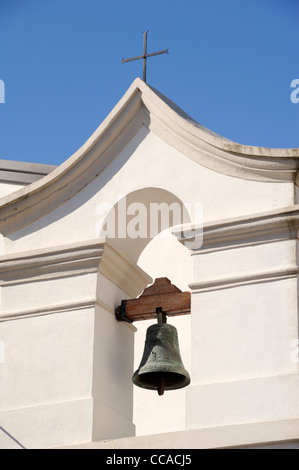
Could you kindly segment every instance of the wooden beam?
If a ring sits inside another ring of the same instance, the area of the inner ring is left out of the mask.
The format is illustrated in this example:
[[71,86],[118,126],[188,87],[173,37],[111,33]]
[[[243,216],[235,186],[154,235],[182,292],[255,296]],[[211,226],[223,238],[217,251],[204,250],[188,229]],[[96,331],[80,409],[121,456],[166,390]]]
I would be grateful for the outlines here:
[[157,318],[157,308],[161,308],[163,312],[168,316],[186,315],[191,313],[191,292],[183,292],[175,286],[171,284],[170,280],[166,278],[157,278],[153,284],[144,290],[141,296],[135,299],[123,300],[120,306],[117,307],[115,314],[118,321],[124,321],[131,322],[150,319]]

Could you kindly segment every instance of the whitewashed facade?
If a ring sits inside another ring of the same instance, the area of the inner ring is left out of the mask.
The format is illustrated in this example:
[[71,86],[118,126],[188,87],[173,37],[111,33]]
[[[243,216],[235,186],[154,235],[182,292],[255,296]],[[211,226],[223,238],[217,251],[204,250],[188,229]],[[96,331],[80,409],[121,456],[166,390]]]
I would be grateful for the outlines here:
[[[239,145],[212,133],[195,122],[161,94],[137,78],[124,96],[92,136],[73,156],[57,167],[3,161],[0,170],[0,250],[1,300],[0,323],[0,448],[51,448],[55,447],[110,448],[209,448],[266,445],[284,446],[286,442],[299,440],[298,309],[298,271],[297,234],[299,223],[299,207],[297,199],[297,181],[299,149],[269,149]],[[143,321],[132,324],[116,321],[114,311],[123,299],[136,297],[158,277],[168,277],[179,289],[191,291],[191,315],[168,319],[177,327],[183,361],[191,376],[191,384],[185,389],[167,392],[161,398],[154,392],[133,387],[131,378],[141,359],[146,329],[153,322]],[[117,211],[116,237],[102,237],[99,229],[105,208],[117,208],[124,201],[125,210],[137,203],[149,210],[152,203],[193,207],[202,203],[204,225],[196,224],[188,231],[176,226],[169,236],[131,238],[119,233],[120,221]],[[203,228],[203,243],[196,246],[191,241]]]

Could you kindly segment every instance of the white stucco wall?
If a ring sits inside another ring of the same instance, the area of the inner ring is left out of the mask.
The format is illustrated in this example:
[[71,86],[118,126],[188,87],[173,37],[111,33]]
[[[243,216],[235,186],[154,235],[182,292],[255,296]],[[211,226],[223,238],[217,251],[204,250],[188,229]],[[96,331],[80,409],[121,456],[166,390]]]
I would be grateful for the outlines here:
[[203,204],[204,221],[221,220],[227,218],[260,212],[293,204],[294,190],[293,183],[282,183],[251,181],[236,178],[220,174],[199,165],[178,151],[171,147],[143,126],[130,142],[101,174],[85,188],[80,191],[77,195],[50,213],[30,225],[7,237],[5,245],[5,253],[25,251],[37,246],[41,248],[96,238],[96,225],[99,219],[96,211],[99,204],[108,202],[114,204],[122,197],[142,188],[161,188],[173,194],[183,202],[192,204],[199,203]]
[[[296,215],[286,216],[283,227],[263,232],[261,221],[254,225],[256,214],[275,212],[294,205],[294,182],[288,178],[275,181],[244,178],[240,159],[240,174],[232,176],[207,168],[191,158],[167,138],[163,139],[163,122],[158,136],[151,127],[143,125],[95,178],[79,188],[77,194],[57,205],[56,194],[42,192],[45,211],[33,223],[25,222],[37,210],[34,205],[27,210],[22,227],[8,232],[1,242],[0,270],[2,274],[1,297],[0,338],[5,343],[5,363],[0,364],[0,374],[3,391],[1,397],[1,421],[8,431],[27,446],[56,446],[133,435],[139,436],[217,426],[235,425],[297,417],[296,393],[298,365],[289,361],[289,343],[298,336],[297,311],[297,255],[295,237]],[[178,330],[181,353],[185,366],[191,375],[191,385],[186,389],[166,393],[162,398],[153,392],[132,387],[131,378],[141,359],[146,329],[153,321],[136,322],[133,326],[115,322],[114,311],[122,299],[138,296],[150,278],[168,277],[180,290],[192,290],[192,315],[168,319]],[[149,203],[153,193],[159,202],[179,201],[188,205],[203,204],[203,219],[208,228],[211,223],[219,230],[218,241],[200,250],[189,250],[172,235],[168,239],[158,236],[153,240],[113,239],[111,245],[99,242],[98,231],[101,203],[113,204],[126,195],[133,202]],[[220,226],[231,218],[229,236]],[[241,220],[247,221],[247,227],[234,230]],[[16,203],[19,220],[23,218],[22,207]],[[284,401],[290,392],[292,400]],[[0,442],[7,442],[7,433]]]
[[12,193],[13,192],[18,190],[25,186],[26,185],[10,183],[4,181],[0,181],[0,197],[2,197]]

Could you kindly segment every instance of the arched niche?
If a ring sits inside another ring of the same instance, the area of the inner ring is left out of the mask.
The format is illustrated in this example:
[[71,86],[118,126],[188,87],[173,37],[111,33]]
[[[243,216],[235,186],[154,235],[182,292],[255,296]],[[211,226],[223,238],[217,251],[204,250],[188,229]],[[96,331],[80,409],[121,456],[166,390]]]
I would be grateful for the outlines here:
[[174,238],[169,229],[178,225],[191,223],[190,211],[183,201],[174,194],[164,189],[160,188],[149,187],[136,190],[122,197],[112,207],[108,204],[104,203],[98,207],[98,214],[100,217],[98,221],[97,234],[100,238],[106,238],[118,249],[134,262],[137,263],[141,255],[149,243],[157,237],[162,237],[162,231],[164,237]]

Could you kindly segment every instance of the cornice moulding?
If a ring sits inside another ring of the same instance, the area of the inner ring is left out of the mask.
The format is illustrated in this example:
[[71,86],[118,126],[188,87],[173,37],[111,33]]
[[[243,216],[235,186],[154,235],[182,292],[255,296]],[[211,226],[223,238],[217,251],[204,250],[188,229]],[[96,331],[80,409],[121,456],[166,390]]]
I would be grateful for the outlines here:
[[[229,152],[256,157],[288,158],[299,157],[299,148],[268,148],[239,144],[221,136],[206,128],[196,121],[169,99],[157,90],[145,84],[140,80],[138,80],[138,85],[143,93],[142,94],[142,101],[150,100],[157,105],[158,108],[168,114],[171,119],[179,125],[183,125],[190,134],[196,134],[203,141],[215,147]],[[152,110],[150,105],[148,104],[148,109]],[[148,89],[153,92],[149,94]]]
[[[218,221],[204,223],[203,226],[194,226],[187,230],[181,229],[175,229],[173,233],[183,245],[185,244],[191,250],[192,254],[199,254],[211,249],[216,249],[250,243],[267,242],[285,239],[296,239],[299,226],[299,205],[292,206],[272,211]],[[192,241],[196,236],[199,240],[202,232],[202,242],[201,246],[192,245]]]
[[101,273],[124,291],[130,298],[134,298],[141,294],[145,287],[153,283],[153,279],[138,266],[127,258],[124,254],[119,252],[117,248],[111,242],[106,245],[102,259],[99,268],[99,272]]
[[139,267],[131,261],[113,245],[105,240],[91,240],[91,241],[75,243],[68,245],[24,252],[11,255],[5,255],[0,257],[0,284],[2,287],[21,283],[42,281],[50,279],[56,279],[68,276],[75,276],[84,274],[100,272],[123,291],[130,297],[135,297],[141,293],[147,285],[153,282],[152,278]]
[[0,199],[0,231],[5,236],[26,226],[53,210],[75,195],[95,178],[107,167],[141,127],[145,125],[174,147],[199,164],[213,170],[230,176],[257,181],[294,182],[299,168],[299,149],[270,149],[241,145],[223,138],[205,128],[191,118],[173,103],[141,80],[136,79],[122,98],[103,122],[82,147],[61,165],[42,178],[15,192]]
[[76,243],[68,245],[46,248],[48,249],[32,250],[11,255],[5,255],[0,257],[0,285],[7,285],[15,283],[31,282],[35,280],[43,280],[49,278],[54,278],[81,273],[92,272],[97,272],[99,264],[103,254],[105,243],[97,241],[93,241],[85,243]]
[[218,290],[230,288],[256,283],[267,282],[284,279],[297,277],[298,273],[298,266],[286,266],[273,270],[252,272],[245,274],[237,274],[214,279],[207,280],[201,281],[196,281],[189,284],[189,288],[190,288],[193,294],[198,292],[204,292]]
[[22,318],[31,318],[31,317],[47,315],[72,311],[83,310],[94,308],[97,304],[97,298],[92,298],[90,299],[84,299],[77,301],[65,303],[56,304],[48,305],[41,307],[41,306],[29,309],[18,309],[17,311],[1,312],[0,317],[0,322],[16,320]]
[[[115,313],[113,309],[105,303],[99,299],[95,298],[91,298],[89,299],[82,299],[82,300],[56,304],[47,305],[43,307],[39,307],[28,309],[18,309],[17,311],[1,312],[0,317],[0,322],[12,321],[15,320],[41,316],[46,315],[56,314],[76,311],[81,310],[96,309],[94,308],[99,307],[114,316]],[[131,324],[127,323],[123,323],[124,327],[128,328],[132,331],[136,332],[138,330]]]
[[299,149],[274,149],[241,145],[224,138],[208,130],[188,116],[166,98],[161,99],[162,95],[157,92],[152,94],[142,93],[142,101],[150,112],[151,118],[149,128],[168,143],[199,164],[205,167],[222,174],[248,180],[268,182],[291,182],[295,181],[299,166]]
[[[0,232],[6,236],[32,223],[73,197],[104,171],[104,170],[134,136],[147,119],[141,109],[140,91],[136,90],[126,102],[126,106],[122,106],[122,100],[81,148],[76,153],[46,176],[31,184],[0,199]],[[48,203],[51,198],[51,204]]]

